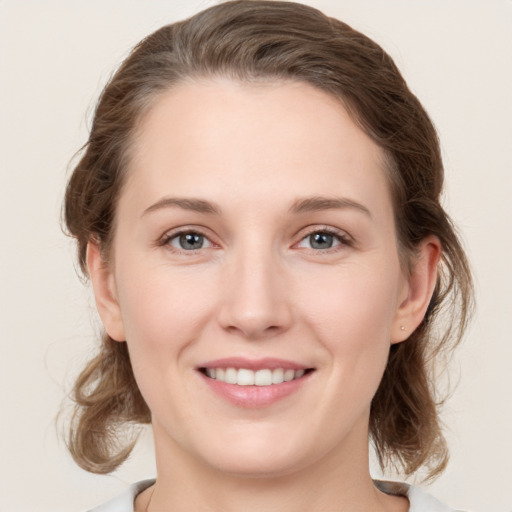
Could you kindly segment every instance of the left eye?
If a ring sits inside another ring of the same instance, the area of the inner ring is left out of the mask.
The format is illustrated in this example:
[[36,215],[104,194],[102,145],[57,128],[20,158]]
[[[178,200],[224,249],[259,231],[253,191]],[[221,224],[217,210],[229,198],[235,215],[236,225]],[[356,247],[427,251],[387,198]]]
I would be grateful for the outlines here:
[[298,247],[304,248],[317,249],[317,250],[328,249],[341,245],[340,237],[332,233],[323,231],[319,231],[310,234],[304,238],[299,242]]
[[193,232],[186,232],[182,233],[178,233],[170,238],[167,243],[174,248],[181,250],[188,251],[192,251],[202,249],[208,247],[212,245],[210,241],[203,235],[199,233]]

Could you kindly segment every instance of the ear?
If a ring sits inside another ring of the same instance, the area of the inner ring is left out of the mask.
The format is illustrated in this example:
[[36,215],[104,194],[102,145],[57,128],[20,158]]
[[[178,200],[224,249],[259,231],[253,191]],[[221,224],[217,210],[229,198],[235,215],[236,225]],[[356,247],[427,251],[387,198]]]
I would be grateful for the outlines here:
[[441,252],[441,244],[437,237],[429,236],[419,244],[410,272],[406,279],[402,300],[397,309],[392,327],[391,344],[398,343],[406,340],[423,320],[436,285],[438,273],[437,269]]
[[88,242],[87,249],[87,265],[93,288],[97,309],[105,329],[110,337],[117,341],[125,341],[125,332],[116,290],[114,276],[110,267],[103,259],[98,243],[92,239]]

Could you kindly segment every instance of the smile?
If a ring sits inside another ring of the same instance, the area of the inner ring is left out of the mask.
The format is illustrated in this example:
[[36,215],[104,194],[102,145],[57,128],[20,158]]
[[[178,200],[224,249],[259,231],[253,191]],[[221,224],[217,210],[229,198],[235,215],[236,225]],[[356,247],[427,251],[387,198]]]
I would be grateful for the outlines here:
[[270,386],[280,384],[301,378],[305,374],[307,370],[303,369],[296,370],[292,369],[277,368],[273,369],[268,368],[256,370],[244,368],[237,369],[232,367],[226,368],[219,367],[217,368],[203,368],[202,370],[209,378],[229,384],[234,384],[240,386]]
[[315,369],[302,364],[287,360],[271,358],[253,359],[248,359],[244,357],[231,357],[206,362],[196,367],[204,382],[210,390],[219,397],[237,407],[248,408],[260,408],[269,406],[298,392],[310,381]]

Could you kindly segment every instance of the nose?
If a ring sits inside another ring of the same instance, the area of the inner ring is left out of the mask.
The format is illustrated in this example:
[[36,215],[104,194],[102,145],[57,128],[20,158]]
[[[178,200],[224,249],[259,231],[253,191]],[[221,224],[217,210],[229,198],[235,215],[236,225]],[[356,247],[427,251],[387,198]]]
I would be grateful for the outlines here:
[[222,300],[219,311],[218,318],[222,328],[230,332],[251,340],[266,339],[277,335],[287,330],[291,324],[292,314],[290,299],[283,270],[270,251],[252,251],[248,250],[233,256],[232,260],[226,266],[223,283]]

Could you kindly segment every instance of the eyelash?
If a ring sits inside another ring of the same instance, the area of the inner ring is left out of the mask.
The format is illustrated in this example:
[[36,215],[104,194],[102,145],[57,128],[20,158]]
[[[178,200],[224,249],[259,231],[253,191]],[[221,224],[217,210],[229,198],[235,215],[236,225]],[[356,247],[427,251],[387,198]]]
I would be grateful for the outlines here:
[[206,241],[213,246],[215,245],[206,234],[197,229],[189,228],[191,229],[182,229],[170,233],[166,233],[160,240],[158,243],[158,246],[165,246],[174,252],[180,253],[195,254],[202,249],[204,249],[204,247],[194,250],[187,250],[182,248],[172,247],[171,242],[175,239],[177,239],[182,236],[189,235],[195,235],[201,237]]
[[304,248],[307,249],[312,250],[316,253],[322,253],[335,252],[345,247],[353,247],[354,243],[353,239],[346,233],[342,231],[330,227],[324,226],[316,226],[310,230],[303,236],[298,243],[294,244],[296,246],[305,240],[313,235],[318,234],[328,235],[332,237],[338,241],[338,245],[324,249]]
[[[316,249],[311,247],[307,248],[299,248],[301,249],[310,250],[316,253],[329,253],[335,252],[341,248],[354,246],[354,242],[352,238],[344,232],[325,226],[320,226],[310,230],[302,236],[298,242],[292,246],[297,248],[305,240],[315,234],[321,234],[331,236],[339,243],[326,249]],[[178,248],[171,245],[172,241],[184,235],[195,235],[201,237],[210,244],[210,246],[216,247],[215,243],[211,241],[209,237],[200,230],[191,228],[189,229],[182,229],[170,233],[166,233],[160,240],[157,245],[167,247],[174,252],[179,253],[184,253],[192,255],[205,248],[193,249],[188,250],[183,248]]]

